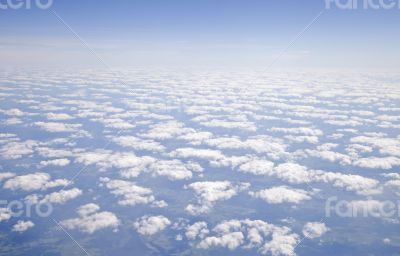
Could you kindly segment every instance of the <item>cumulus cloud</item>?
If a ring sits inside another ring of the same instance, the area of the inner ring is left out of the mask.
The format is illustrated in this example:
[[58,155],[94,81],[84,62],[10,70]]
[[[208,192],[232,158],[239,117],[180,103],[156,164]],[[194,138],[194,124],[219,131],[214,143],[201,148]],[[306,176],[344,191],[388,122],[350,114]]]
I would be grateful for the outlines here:
[[49,113],[46,115],[47,119],[54,121],[67,120],[73,119],[74,117],[68,114],[64,113]]
[[70,124],[54,122],[36,122],[33,124],[44,130],[50,132],[77,132],[83,126],[80,124]]
[[25,221],[19,220],[14,226],[13,224],[12,230],[13,232],[17,232],[22,233],[28,230],[29,229],[34,227],[36,225],[31,221]]
[[49,188],[52,188],[60,186],[65,186],[69,184],[69,181],[65,179],[61,179],[51,180],[50,174],[40,172],[36,172],[36,173],[18,176],[16,176],[6,181],[3,186],[5,189],[16,190],[32,191],[37,190],[45,190]]
[[336,172],[328,172],[320,170],[309,170],[304,166],[294,163],[287,163],[281,164],[271,169],[272,164],[258,159],[254,159],[249,162],[244,164],[239,167],[239,171],[245,172],[257,175],[273,176],[292,184],[300,184],[314,182],[322,182],[330,184],[335,187],[343,188],[348,191],[352,191],[361,195],[367,195],[380,194],[382,191],[379,181],[374,179],[369,178],[358,175],[344,174]]
[[295,248],[299,241],[299,236],[286,227],[282,227],[271,224],[261,220],[249,220],[251,219],[239,220],[234,219],[232,220],[226,220],[219,223],[213,228],[209,236],[199,237],[196,240],[200,240],[197,245],[197,248],[203,249],[207,249],[215,247],[222,247],[230,250],[234,250],[238,248],[247,249],[256,248],[263,254],[278,256],[279,255],[286,255],[288,256],[295,255]]
[[84,164],[85,165],[95,165],[103,170],[106,170],[110,168],[116,168],[121,169],[121,175],[128,178],[138,176],[149,164],[153,163],[156,159],[146,156],[140,157],[130,152],[113,152],[109,150],[97,150],[95,151],[80,153],[75,160],[75,162]]
[[297,204],[301,203],[303,201],[312,199],[311,198],[310,193],[304,190],[298,189],[294,189],[283,186],[278,186],[280,187],[275,187],[268,189],[261,190],[256,192],[249,192],[250,195],[255,198],[259,198],[270,204],[292,203]]
[[150,236],[162,231],[163,230],[171,224],[171,221],[167,218],[161,215],[154,216],[150,216],[146,215],[138,219],[134,222],[134,227],[137,231],[139,234],[143,235]]
[[188,179],[192,178],[192,173],[191,169],[193,168],[198,171],[202,170],[200,166],[190,165],[186,165],[181,162],[182,161],[176,160],[159,160],[154,163],[150,165],[148,170],[151,172],[153,176],[166,176],[168,179],[173,180],[179,180]]
[[0,222],[5,220],[9,220],[12,216],[12,211],[11,213],[10,209],[6,208],[0,208]]
[[133,206],[139,204],[152,204],[157,207],[164,207],[166,204],[161,201],[156,201],[156,200],[151,189],[139,186],[132,182],[121,180],[114,180],[107,178],[100,178],[100,183],[110,190],[110,193],[120,198],[119,199],[118,204],[125,206]]
[[329,229],[324,223],[318,222],[309,222],[305,224],[302,231],[304,236],[310,239],[314,239],[320,237],[326,233]]
[[142,139],[134,136],[122,136],[113,138],[111,140],[121,146],[131,148],[135,150],[145,150],[150,151],[161,152],[165,150],[165,147],[163,146],[159,143],[155,141]]
[[28,156],[34,153],[35,148],[38,144],[38,142],[33,140],[28,140],[24,141],[11,141],[0,146],[0,154],[2,158],[7,159],[18,159],[24,156]]
[[140,134],[141,137],[146,138],[158,140],[162,140],[171,139],[194,131],[193,129],[184,127],[184,124],[179,122],[173,121],[169,121],[171,122],[167,122],[158,124],[152,126],[150,130],[147,131],[147,133]]
[[64,220],[59,223],[65,228],[70,229],[77,229],[85,233],[91,234],[99,230],[107,228],[111,228],[116,229],[120,224],[119,220],[114,213],[106,211],[99,212],[100,208],[98,205],[92,204],[87,204],[78,208],[77,212],[80,217]]
[[221,201],[227,200],[236,195],[240,192],[248,189],[250,185],[249,183],[232,184],[231,182],[227,181],[208,181],[204,182],[198,182],[192,183],[187,187],[194,190],[197,200],[197,205],[190,204],[185,208],[187,212],[193,215],[196,215],[209,212],[216,202]]
[[374,157],[371,157],[367,158],[361,158],[354,161],[354,165],[365,168],[378,169],[382,169],[387,170],[400,165],[400,158],[394,157],[386,157],[382,158]]
[[203,221],[199,222],[197,222],[187,227],[186,228],[185,236],[190,240],[194,240],[198,238],[202,239],[209,234],[209,231],[207,227],[207,223]]
[[43,161],[40,162],[40,165],[45,167],[46,166],[59,166],[61,167],[66,166],[70,164],[70,160],[65,158],[60,158],[62,159],[55,159],[51,160]]
[[82,195],[82,190],[81,190],[77,188],[72,188],[74,189],[66,190],[62,190],[58,192],[54,192],[44,196],[44,198],[40,200],[40,203],[52,203],[63,204],[70,200],[71,200],[81,195]]
[[300,134],[308,136],[322,136],[323,134],[323,132],[321,130],[313,128],[306,127],[288,128],[282,128],[275,127],[268,129],[273,132],[279,132],[291,134],[296,134],[296,135]]
[[11,172],[0,172],[0,182],[2,182],[2,181],[13,177],[17,174]]

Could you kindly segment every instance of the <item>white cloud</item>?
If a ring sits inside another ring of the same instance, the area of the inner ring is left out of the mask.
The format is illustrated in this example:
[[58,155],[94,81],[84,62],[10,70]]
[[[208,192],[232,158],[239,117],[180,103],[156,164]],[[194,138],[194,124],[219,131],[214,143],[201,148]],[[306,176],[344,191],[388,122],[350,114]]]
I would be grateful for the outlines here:
[[189,204],[185,209],[189,214],[196,215],[209,212],[214,205],[218,201],[222,201],[227,200],[236,195],[240,192],[248,189],[250,185],[249,183],[240,183],[236,185],[228,181],[208,181],[204,182],[196,182],[189,185],[187,187],[195,191],[198,205]]
[[167,218],[161,215],[155,216],[150,216],[146,215],[136,220],[134,224],[134,228],[136,229],[139,234],[148,236],[153,235],[163,230],[172,223],[171,222],[168,218]]
[[326,160],[330,162],[339,162],[344,165],[348,165],[352,163],[352,159],[351,157],[344,154],[320,148],[321,149],[313,150],[305,150],[305,151],[309,156],[316,157],[321,159]]
[[193,132],[195,131],[193,129],[184,127],[184,124],[179,122],[174,121],[170,121],[168,122],[157,124],[152,126],[150,130],[147,131],[147,133],[140,134],[141,137],[153,139],[160,140],[172,139],[178,136]]
[[64,113],[49,113],[46,115],[47,119],[54,121],[65,120],[69,120],[74,118],[74,117],[68,114]]
[[153,173],[151,174],[154,176],[165,176],[172,181],[177,180],[189,179],[192,178],[191,165],[187,166],[180,161],[178,160],[159,160],[149,166],[149,171]]
[[14,226],[13,224],[12,230],[13,232],[17,232],[22,233],[28,230],[29,229],[34,227],[36,225],[33,222],[29,221],[23,221],[19,220]]
[[288,128],[282,128],[272,127],[274,128],[270,128],[269,131],[276,132],[280,132],[290,134],[296,134],[296,135],[300,134],[308,136],[322,136],[323,134],[323,132],[321,130],[313,128],[306,127]]
[[6,189],[14,190],[18,190],[18,189],[27,191],[42,190],[47,190],[45,189],[61,186],[65,186],[69,184],[69,181],[65,179],[61,179],[51,180],[50,175],[46,173],[36,172],[36,173],[18,176],[12,178],[6,181],[3,186]]
[[0,172],[0,182],[2,182],[2,181],[13,177],[17,174],[11,172]]
[[186,158],[195,158],[202,159],[210,161],[222,159],[226,158],[225,157],[220,150],[215,150],[205,149],[189,148],[179,148],[169,154],[173,157]]
[[197,222],[187,227],[186,228],[185,236],[190,240],[194,240],[198,238],[202,239],[209,234],[209,231],[207,227],[207,223],[203,221],[199,222]]
[[165,147],[163,146],[159,143],[155,141],[151,140],[146,140],[133,136],[122,136],[118,137],[112,138],[112,141],[124,147],[128,147],[137,150],[144,150],[157,152],[161,152],[165,150]]
[[207,237],[202,241],[198,244],[198,248],[207,249],[211,247],[224,247],[230,249],[228,250],[233,250],[240,246],[244,241],[244,235],[240,232],[230,232],[232,233],[224,234],[222,235],[217,237],[215,236]]
[[132,182],[121,180],[112,180],[108,178],[100,178],[100,182],[108,188],[112,194],[120,198],[118,204],[126,206],[133,206],[139,204],[148,204],[152,203],[159,207],[159,206],[163,207],[165,204],[159,204],[159,202],[155,200],[155,198],[151,189],[139,186]]
[[94,204],[87,204],[78,208],[77,212],[79,216],[78,218],[74,218],[61,221],[60,224],[64,227],[68,229],[77,229],[85,233],[91,234],[98,230],[107,228],[111,228],[115,229],[119,226],[120,222],[114,213],[106,211],[98,212],[100,208]]
[[78,132],[82,126],[81,124],[68,124],[56,122],[35,122],[34,125],[35,125],[46,131],[51,132]]
[[281,234],[277,233],[276,235],[275,232],[272,236],[272,240],[269,242],[265,243],[261,250],[262,254],[266,254],[270,253],[273,256],[293,256],[297,254],[294,251],[299,242],[299,239],[297,234]]
[[202,125],[206,127],[218,128],[233,129],[239,129],[241,130],[253,132],[257,130],[257,126],[253,123],[252,122],[240,121],[242,122],[236,121],[229,121],[223,120],[214,119],[204,122],[198,122]]
[[0,208],[0,222],[5,220],[9,220],[12,216],[12,211],[11,213],[10,209],[6,208]]
[[44,161],[41,161],[40,164],[42,166],[59,166],[61,167],[66,166],[70,164],[70,160],[65,158],[60,158],[62,159],[56,159]]
[[352,191],[362,195],[369,195],[378,194],[383,191],[379,185],[379,181],[361,176],[357,175],[346,174],[331,172],[327,172],[319,170],[309,170],[304,166],[294,163],[287,163],[281,164],[271,169],[272,164],[263,160],[255,159],[247,163],[240,166],[239,171],[250,173],[257,175],[273,176],[292,184],[300,184],[314,182],[322,182],[330,184],[335,187],[343,188],[348,191]]
[[264,175],[269,176],[273,174],[274,164],[273,162],[267,160],[259,159],[255,159],[253,160],[243,164],[239,167],[239,171],[246,173],[250,173],[256,175]]
[[[239,220],[234,219],[232,220],[226,220],[219,223],[213,228],[210,236],[206,236],[209,232],[203,232],[203,237],[199,236],[190,236],[194,239],[200,240],[196,247],[202,249],[207,249],[215,247],[221,247],[233,250],[238,248],[247,249],[256,248],[263,254],[267,254],[276,256],[281,255],[291,256],[296,255],[294,251],[299,239],[298,235],[291,232],[290,228],[277,226],[260,220],[249,220],[251,219]],[[204,224],[198,226],[204,227]]]
[[58,192],[54,192],[47,195],[39,202],[44,203],[54,203],[63,204],[68,201],[73,199],[83,194],[81,190],[77,188],[72,188],[74,189],[66,190],[62,190]]
[[309,222],[305,224],[302,231],[304,236],[310,239],[314,239],[320,237],[326,233],[329,229],[324,223],[318,222]]
[[382,158],[376,157],[371,157],[367,158],[361,158],[355,161],[354,162],[353,164],[357,166],[365,168],[378,169],[382,169],[387,170],[400,165],[400,158],[394,157],[386,157]]
[[5,144],[0,147],[0,154],[2,158],[9,159],[17,159],[22,157],[25,156],[33,154],[35,148],[38,144],[38,142],[33,140],[26,140],[28,141],[19,142],[21,141],[16,141],[10,142]]
[[298,189],[294,189],[283,186],[278,186],[280,187],[275,187],[268,189],[261,190],[256,192],[249,192],[250,195],[255,198],[259,198],[270,204],[292,203],[297,204],[301,203],[303,201],[312,199],[311,198],[310,193],[304,190]]

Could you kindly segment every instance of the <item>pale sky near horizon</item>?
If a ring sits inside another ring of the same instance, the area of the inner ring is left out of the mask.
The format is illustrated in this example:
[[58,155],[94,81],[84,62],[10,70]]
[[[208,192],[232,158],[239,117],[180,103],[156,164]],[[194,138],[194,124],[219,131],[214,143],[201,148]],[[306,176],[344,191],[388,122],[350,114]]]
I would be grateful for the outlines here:
[[[378,69],[396,70],[400,63],[399,33],[400,15],[400,7],[389,10],[365,10],[361,8],[354,10],[342,10],[333,5],[332,9],[326,9],[325,0],[248,0],[200,0],[194,1],[174,0],[164,1],[158,0],[136,1],[97,1],[55,0],[50,9],[42,10],[33,5],[31,9],[0,10],[1,33],[0,42],[0,65],[6,67],[50,68],[75,67],[95,68],[104,67],[99,58],[111,67],[237,67],[260,68],[267,67],[273,63],[273,68]],[[85,46],[57,17],[55,13],[83,40],[90,46]],[[304,28],[319,15],[323,12],[305,32]],[[296,36],[302,31],[301,36]]]

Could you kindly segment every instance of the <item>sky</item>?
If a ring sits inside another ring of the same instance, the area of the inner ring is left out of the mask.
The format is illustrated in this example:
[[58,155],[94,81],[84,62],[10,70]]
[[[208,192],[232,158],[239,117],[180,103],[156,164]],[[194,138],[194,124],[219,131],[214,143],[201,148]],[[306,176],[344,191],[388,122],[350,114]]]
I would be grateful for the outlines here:
[[[34,0],[30,9],[14,9],[0,10],[0,65],[7,67],[50,68],[81,67],[93,68],[110,67],[155,67],[159,68],[170,67],[244,67],[262,69],[273,65],[274,68],[371,69],[395,70],[400,64],[400,57],[398,25],[400,21],[400,8],[374,10],[370,9],[344,10],[334,6],[327,10],[325,0],[203,0],[195,1],[191,0],[101,1],[54,0],[50,8],[45,10],[37,8]],[[8,1],[0,0],[4,5]],[[308,29],[304,29],[314,20]]]

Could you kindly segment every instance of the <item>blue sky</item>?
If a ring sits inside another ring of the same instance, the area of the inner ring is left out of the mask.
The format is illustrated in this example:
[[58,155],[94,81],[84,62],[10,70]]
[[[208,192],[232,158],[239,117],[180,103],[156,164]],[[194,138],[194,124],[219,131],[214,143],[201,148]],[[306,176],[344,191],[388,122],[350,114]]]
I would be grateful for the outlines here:
[[325,11],[307,31],[303,33],[279,59],[273,66],[277,68],[305,68],[366,69],[394,69],[400,65],[400,58],[398,26],[400,19],[400,9],[386,10],[355,10],[325,9],[325,1],[321,0],[249,0],[209,0],[189,1],[177,0],[161,1],[157,0],[141,1],[96,1],[54,0],[53,6],[45,11],[35,8],[28,10],[1,10],[0,64],[4,66],[31,67],[103,67],[102,63],[58,20],[53,11],[57,13],[110,67],[241,67],[260,68],[267,67],[287,46],[321,11]]

